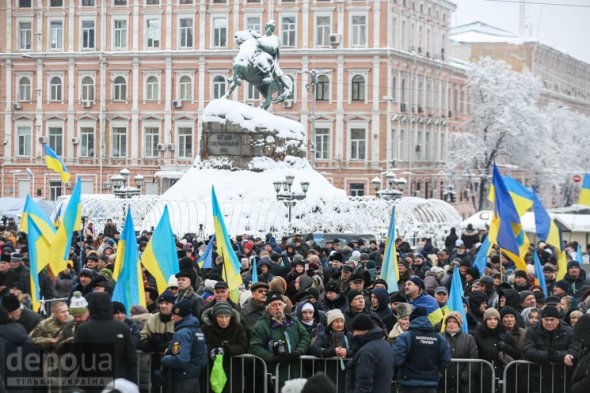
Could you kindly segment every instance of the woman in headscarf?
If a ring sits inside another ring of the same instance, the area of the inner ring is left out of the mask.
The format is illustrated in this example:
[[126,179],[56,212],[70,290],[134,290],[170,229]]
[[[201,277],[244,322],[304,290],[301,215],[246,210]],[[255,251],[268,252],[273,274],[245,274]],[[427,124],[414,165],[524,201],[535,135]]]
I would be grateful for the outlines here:
[[[459,359],[478,359],[478,349],[474,338],[470,334],[462,332],[463,318],[457,311],[451,311],[444,319],[445,330],[443,335],[450,345],[452,358]],[[451,393],[464,393],[475,392],[476,387],[480,387],[475,378],[477,374],[478,367],[470,367],[470,363],[452,363],[446,372],[446,378],[441,380],[440,390]],[[469,390],[470,386],[473,389]]]

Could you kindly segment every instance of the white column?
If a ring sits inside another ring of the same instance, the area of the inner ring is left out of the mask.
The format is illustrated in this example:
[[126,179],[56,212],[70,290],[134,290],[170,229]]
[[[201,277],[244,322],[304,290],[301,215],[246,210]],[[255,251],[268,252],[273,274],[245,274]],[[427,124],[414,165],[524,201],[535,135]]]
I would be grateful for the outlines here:
[[[8,161],[11,157],[13,140],[12,125],[12,63],[11,59],[6,59],[5,66],[5,93],[6,97],[5,106],[4,141],[1,142],[4,144],[4,156]],[[9,17],[7,21],[11,21]],[[10,31],[6,34],[10,35]],[[9,43],[10,39],[6,41]],[[8,8],[9,12],[10,8]]]
[[[381,20],[381,2],[376,0],[373,4],[373,47],[377,48],[381,47],[380,43],[381,33],[380,18]],[[389,28],[386,33],[389,34]],[[388,26],[388,23],[385,24]],[[389,22],[389,17],[388,20]]]
[[75,125],[74,107],[75,101],[74,91],[75,81],[75,62],[73,58],[70,58],[68,62],[68,108],[67,123],[66,134],[65,136],[66,140],[64,144],[68,146],[66,158],[69,162],[74,159],[74,146],[72,142],[72,138],[76,136]]
[[309,0],[303,0],[302,6],[301,27],[302,31],[300,47],[303,48],[308,48],[309,44],[309,38],[310,34],[309,27]]
[[[43,34],[44,13],[43,0],[37,0],[38,4],[35,10],[35,15],[36,27],[33,36],[33,50],[39,52],[43,52],[44,50],[43,46],[44,40],[47,36]],[[34,2],[32,2],[33,7],[35,7]]]
[[141,0],[135,0],[134,4],[133,5],[133,33],[132,50],[135,51],[139,50],[139,26],[140,22],[139,15],[139,11],[140,1],[143,1]]
[[[38,59],[36,63],[36,80],[35,89],[31,92],[36,95],[36,126],[40,126],[39,130],[40,134],[36,135],[38,139],[38,137],[44,134],[43,113],[43,104],[42,100],[43,94],[43,74],[44,76],[43,67],[43,59]],[[34,145],[38,145],[35,142]]]
[[201,56],[199,59],[198,81],[199,85],[198,94],[198,110],[203,112],[205,103],[205,90],[206,84],[209,82],[208,77],[206,81],[206,60],[205,56]]
[[373,95],[372,99],[373,103],[372,108],[372,133],[368,136],[370,140],[367,146],[371,146],[371,166],[378,167],[379,163],[380,128],[379,92],[380,70],[380,55],[375,55],[372,60],[373,66],[373,78],[372,87]]
[[65,37],[65,30],[64,33],[64,42],[67,42],[67,48],[68,52],[73,52],[75,49],[75,44],[76,40],[71,37],[75,37],[75,24],[76,10],[75,1],[70,0],[69,5],[69,10],[67,14],[68,27],[69,31],[68,37]]
[[335,140],[336,156],[339,159],[345,159],[344,154],[344,120],[343,103],[344,99],[343,95],[344,87],[344,59],[342,55],[339,55],[336,60],[337,64],[337,69],[336,82],[337,86],[336,105],[336,136]]
[[167,27],[166,32],[166,44],[165,49],[168,50],[172,50],[172,32],[173,28],[176,32],[177,31],[176,26],[176,21],[172,22],[172,1],[168,1],[166,7],[165,11],[166,17],[166,23]]
[[205,50],[206,46],[205,44],[206,32],[207,11],[207,0],[201,0],[201,3],[199,11],[199,50]]
[[[172,59],[170,55],[166,57],[165,62],[166,71],[165,75],[166,83],[165,99],[164,128],[165,135],[164,137],[165,143],[170,143],[170,132],[172,124],[172,113],[171,109],[172,95]],[[169,160],[166,162],[169,163]]]
[[132,162],[138,162],[140,157],[139,150],[140,141],[139,122],[139,58],[134,56],[132,63],[132,89],[133,93],[132,100],[131,123],[131,136],[130,140],[131,148],[131,156]]
[[13,38],[12,29],[12,2],[10,1],[6,1],[4,7],[6,7],[6,27],[5,31],[6,37],[5,42],[6,48],[6,52],[11,54],[12,50],[12,42]]
[[345,3],[341,2],[337,4],[337,18],[338,22],[337,27],[337,33],[341,35],[343,42],[342,40],[343,44],[345,42],[344,33],[344,28],[345,22],[344,18],[345,12],[344,4]]

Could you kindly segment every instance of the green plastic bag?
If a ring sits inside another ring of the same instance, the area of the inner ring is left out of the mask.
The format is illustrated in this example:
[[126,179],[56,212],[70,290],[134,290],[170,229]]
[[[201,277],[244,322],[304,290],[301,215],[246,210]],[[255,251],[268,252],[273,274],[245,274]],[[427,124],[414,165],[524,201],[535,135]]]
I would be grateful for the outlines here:
[[211,389],[216,393],[221,393],[223,390],[227,381],[227,377],[223,367],[223,355],[216,355],[212,369],[211,368],[210,381]]

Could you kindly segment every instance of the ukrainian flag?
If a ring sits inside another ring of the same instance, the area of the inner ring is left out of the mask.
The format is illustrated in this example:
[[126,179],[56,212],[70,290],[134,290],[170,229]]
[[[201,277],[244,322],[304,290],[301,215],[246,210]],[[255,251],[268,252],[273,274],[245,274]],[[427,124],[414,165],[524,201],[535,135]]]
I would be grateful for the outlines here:
[[43,269],[42,265],[39,261],[39,254],[38,249],[42,247],[39,246],[44,242],[41,231],[34,221],[32,219],[28,224],[28,237],[29,257],[30,281],[32,304],[32,311],[38,312],[40,308],[40,297],[39,274]]
[[545,278],[544,275],[538,255],[536,248],[534,251],[534,260],[535,280],[535,284],[540,286],[543,290],[544,296],[547,297],[548,295],[548,291]]
[[124,304],[128,314],[132,306],[140,304],[145,307],[145,295],[143,279],[138,253],[137,241],[135,235],[133,222],[130,208],[128,208],[127,215],[123,230],[117,248],[116,265],[119,261],[120,267],[118,276],[112,296],[112,301],[118,301]]
[[381,276],[387,283],[389,293],[399,292],[398,283],[399,275],[398,268],[397,253],[395,245],[395,206],[392,210],[386,243],[385,247],[383,263],[382,262]]
[[55,275],[66,269],[73,234],[74,230],[81,230],[81,182],[77,181],[61,220],[61,224],[58,229],[50,250],[49,259],[50,268]]
[[62,183],[67,183],[70,179],[71,176],[67,168],[62,160],[49,146],[50,145],[44,144],[45,153],[46,167],[60,174],[61,176]]
[[212,267],[212,263],[213,245],[216,238],[214,233],[213,235],[206,247],[204,252],[202,256],[200,256],[197,263],[200,269],[211,269]]
[[590,173],[585,173],[584,177],[581,190],[579,196],[578,203],[579,205],[590,206]]
[[[458,266],[454,266],[451,288],[447,303],[444,307],[445,310],[444,315],[448,315],[449,312],[454,311],[459,313],[462,317],[463,321],[462,325],[462,329],[463,333],[468,333],[468,325],[466,316],[463,304],[463,298],[464,294]],[[445,325],[444,320],[441,326],[441,331],[445,331]]]
[[542,203],[535,190],[533,188],[533,209],[535,216],[535,224],[537,237],[551,246],[555,248],[558,266],[557,280],[561,280],[567,272],[567,263],[566,256],[561,237],[561,233],[557,225],[551,218]]
[[252,269],[251,280],[251,284],[255,284],[258,283],[258,280],[257,263],[255,255],[252,262]]
[[34,201],[28,194],[27,196],[20,225],[20,230],[29,235],[33,223],[39,231],[40,235],[40,241],[35,242],[36,252],[39,257],[44,258],[38,262],[41,271],[47,264],[51,246],[56,235],[56,229],[50,219],[45,213]]
[[218,254],[222,256],[224,260],[223,265],[223,272],[222,276],[226,281],[231,292],[231,299],[237,303],[239,296],[239,287],[242,283],[242,278],[240,272],[240,264],[236,254],[231,245],[229,238],[215,193],[214,187],[212,187],[212,204],[215,233],[217,240],[217,244]]
[[489,240],[489,236],[487,236],[479,249],[475,260],[472,265],[480,272],[480,276],[484,276],[485,270],[487,263],[487,259],[491,246],[491,244]]
[[[519,216],[523,216],[526,211],[533,205],[533,199],[532,190],[528,188],[510,176],[508,175],[503,175],[502,179],[509,193],[518,212]],[[495,194],[495,188],[492,183],[488,197],[491,202],[494,202]]]
[[167,280],[170,276],[179,272],[179,264],[175,241],[170,222],[169,213],[166,205],[161,218],[156,228],[141,257],[141,261],[146,270],[155,278],[157,289],[160,294],[166,290],[168,286]]
[[489,231],[489,236],[491,244],[497,244],[500,248],[516,265],[519,270],[526,270],[526,264],[524,260],[530,244],[522,226],[519,215],[514,202],[509,192],[497,167],[494,162],[492,183],[494,187],[494,199],[493,214]]

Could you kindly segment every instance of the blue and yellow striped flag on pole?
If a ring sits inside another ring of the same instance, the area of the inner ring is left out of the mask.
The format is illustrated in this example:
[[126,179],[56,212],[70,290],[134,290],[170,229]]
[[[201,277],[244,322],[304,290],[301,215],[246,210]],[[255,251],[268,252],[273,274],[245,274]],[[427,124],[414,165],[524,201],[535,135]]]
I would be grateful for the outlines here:
[[57,155],[55,151],[50,148],[46,143],[44,146],[45,152],[46,167],[60,174],[61,176],[62,183],[67,183],[70,179],[71,176],[67,168],[61,158]]
[[395,243],[395,206],[392,210],[385,248],[384,257],[382,265],[381,277],[387,282],[388,290],[389,294],[399,291],[398,284],[399,276],[397,254]]
[[585,173],[584,177],[581,190],[579,195],[578,202],[579,205],[590,206],[590,173]]
[[34,221],[32,219],[28,224],[28,237],[29,257],[30,279],[32,306],[32,311],[38,312],[40,308],[40,297],[39,274],[43,269],[42,265],[39,261],[39,243],[43,242],[41,231]]

